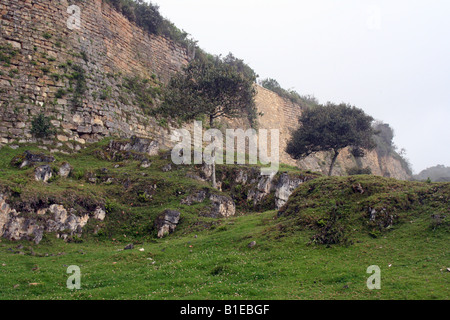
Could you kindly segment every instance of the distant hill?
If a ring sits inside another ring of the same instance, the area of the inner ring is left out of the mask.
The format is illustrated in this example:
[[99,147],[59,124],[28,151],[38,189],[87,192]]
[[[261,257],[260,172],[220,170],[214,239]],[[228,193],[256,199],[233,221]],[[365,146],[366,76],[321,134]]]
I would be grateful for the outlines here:
[[424,170],[418,174],[413,177],[416,180],[426,180],[429,178],[434,182],[443,182],[450,181],[450,167],[447,167],[443,165],[436,165],[438,166],[431,167]]

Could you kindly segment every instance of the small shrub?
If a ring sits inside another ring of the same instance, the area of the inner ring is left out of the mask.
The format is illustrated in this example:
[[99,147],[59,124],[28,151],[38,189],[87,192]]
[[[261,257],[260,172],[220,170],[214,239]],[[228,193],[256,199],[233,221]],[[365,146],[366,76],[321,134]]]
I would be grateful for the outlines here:
[[76,170],[71,171],[70,176],[76,180],[80,180],[84,178],[85,174],[85,171],[82,169],[74,169]]
[[369,230],[369,235],[373,238],[378,238],[382,235],[381,231],[377,230],[378,229],[374,229],[370,231]]
[[111,87],[107,87],[107,88],[102,90],[100,94],[100,99],[104,100],[108,99],[111,95],[112,90]]
[[51,76],[55,81],[55,82],[59,81],[60,77],[60,75],[55,73],[52,73]]
[[53,174],[52,177],[51,177],[48,179],[48,183],[51,183],[56,181],[59,180],[60,176],[58,175]]
[[87,62],[89,61],[87,53],[84,51],[82,51],[81,54],[82,59],[86,62]]
[[106,199],[105,206],[105,212],[108,214],[112,213],[116,210],[118,206],[117,203],[109,199]]
[[15,197],[19,197],[20,196],[22,192],[22,188],[19,186],[13,186],[12,188],[11,186],[11,191],[13,196]]
[[372,173],[371,169],[368,167],[364,168],[354,167],[347,170],[348,175],[371,175]]
[[66,91],[64,89],[60,88],[55,94],[55,98],[60,99],[66,94]]
[[87,90],[87,88],[86,75],[84,70],[81,66],[77,65],[73,65],[71,61],[67,61],[67,65],[71,66],[73,70],[73,72],[70,77],[70,81],[75,81],[75,88],[74,93],[72,98],[72,102],[76,107],[82,106],[83,102],[83,98]]
[[31,128],[31,133],[37,138],[46,138],[52,135],[56,132],[53,126],[50,121],[50,118],[47,117],[42,113],[35,117],[34,117],[31,123],[32,127]]
[[431,229],[434,231],[441,227],[446,226],[446,227],[450,226],[450,222],[447,216],[448,215],[435,214],[431,216]]
[[151,201],[152,198],[151,197],[147,192],[142,192],[138,194],[138,201],[144,203]]
[[168,128],[168,123],[167,119],[163,118],[158,120],[158,125],[163,128]]
[[41,67],[41,71],[45,74],[49,73],[50,72],[50,68],[46,66],[47,67]]
[[18,178],[14,178],[12,181],[17,184],[21,185],[25,185],[27,184],[27,180],[26,179],[17,177]]
[[318,233],[314,235],[311,239],[313,243],[328,245],[346,244],[348,243],[348,239],[346,235],[345,228],[338,223],[334,221],[329,221],[324,227],[320,229]]
[[335,207],[330,214],[330,218],[326,220],[322,219],[316,222],[318,227],[319,227],[319,231],[314,235],[311,238],[312,243],[320,244],[329,246],[332,245],[348,245],[352,243],[348,238],[346,228],[338,221],[342,218]]

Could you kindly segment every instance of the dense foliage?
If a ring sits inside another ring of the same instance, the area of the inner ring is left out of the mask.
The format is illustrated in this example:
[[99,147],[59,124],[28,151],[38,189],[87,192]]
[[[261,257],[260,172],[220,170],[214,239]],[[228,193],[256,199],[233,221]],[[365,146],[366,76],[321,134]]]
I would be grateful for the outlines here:
[[324,151],[333,151],[334,155],[330,166],[329,175],[331,175],[334,164],[342,148],[351,147],[361,149],[371,149],[375,147],[375,143],[373,140],[374,131],[371,125],[373,118],[365,114],[363,110],[344,104],[337,105],[329,103],[330,104],[317,106],[314,108],[305,110],[299,119],[300,127],[294,132],[292,137],[287,146],[286,152],[296,159],[306,157],[314,153]]
[[255,108],[254,97],[256,93],[254,86],[254,76],[248,76],[238,69],[239,64],[228,63],[219,57],[216,57],[205,62],[193,60],[184,70],[184,72],[176,74],[169,83],[165,91],[165,102],[161,108],[161,112],[166,115],[186,121],[191,120],[203,115],[207,116],[212,127],[214,120],[220,117],[235,118],[242,117],[249,113],[255,113]]
[[40,114],[34,117],[31,123],[32,127],[31,128],[31,134],[37,138],[46,138],[54,134],[55,130],[53,126],[50,121],[50,118],[46,117],[43,113],[40,113]]
[[261,80],[259,84],[263,87],[276,93],[281,97],[290,100],[290,101],[299,105],[305,108],[314,106],[320,103],[318,101],[314,96],[310,95],[301,95],[294,90],[290,89],[288,90],[281,87],[277,80],[270,78],[265,79]]
[[104,0],[112,5],[120,12],[131,21],[134,22],[143,29],[152,34],[165,36],[188,47],[195,45],[196,42],[189,38],[189,34],[186,32],[179,29],[170,21],[162,17],[159,11],[159,6],[150,2],[149,3],[142,0]]

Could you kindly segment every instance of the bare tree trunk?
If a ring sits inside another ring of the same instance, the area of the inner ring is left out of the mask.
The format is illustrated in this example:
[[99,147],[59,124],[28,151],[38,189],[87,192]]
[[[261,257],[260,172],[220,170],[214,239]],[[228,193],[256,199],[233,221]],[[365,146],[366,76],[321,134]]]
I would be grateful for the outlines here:
[[339,151],[335,150],[334,151],[334,156],[333,156],[329,171],[328,176],[331,176],[332,174],[333,169],[336,161],[339,154]]
[[[215,162],[216,162],[215,152],[215,148],[213,148],[212,157],[212,172],[211,177],[212,187],[217,190],[216,174]],[[213,116],[210,116],[210,128],[212,128],[214,119]],[[213,145],[215,141],[215,137],[213,135],[212,139],[212,143]]]

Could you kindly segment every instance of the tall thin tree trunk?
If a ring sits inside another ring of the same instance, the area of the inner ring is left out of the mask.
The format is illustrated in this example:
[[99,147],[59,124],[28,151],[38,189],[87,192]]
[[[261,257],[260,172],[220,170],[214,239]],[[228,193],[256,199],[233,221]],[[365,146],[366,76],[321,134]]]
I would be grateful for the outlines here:
[[339,154],[339,151],[338,150],[334,150],[334,156],[333,156],[329,171],[328,176],[331,176],[332,174],[333,169],[336,161]]
[[[211,177],[212,187],[215,189],[217,189],[216,175],[216,169],[215,164],[216,160],[215,155],[215,148],[213,148],[212,157],[212,173]],[[212,128],[214,119],[213,116],[210,115],[210,128]],[[212,139],[212,143],[213,145],[215,141],[215,137],[213,135]]]

